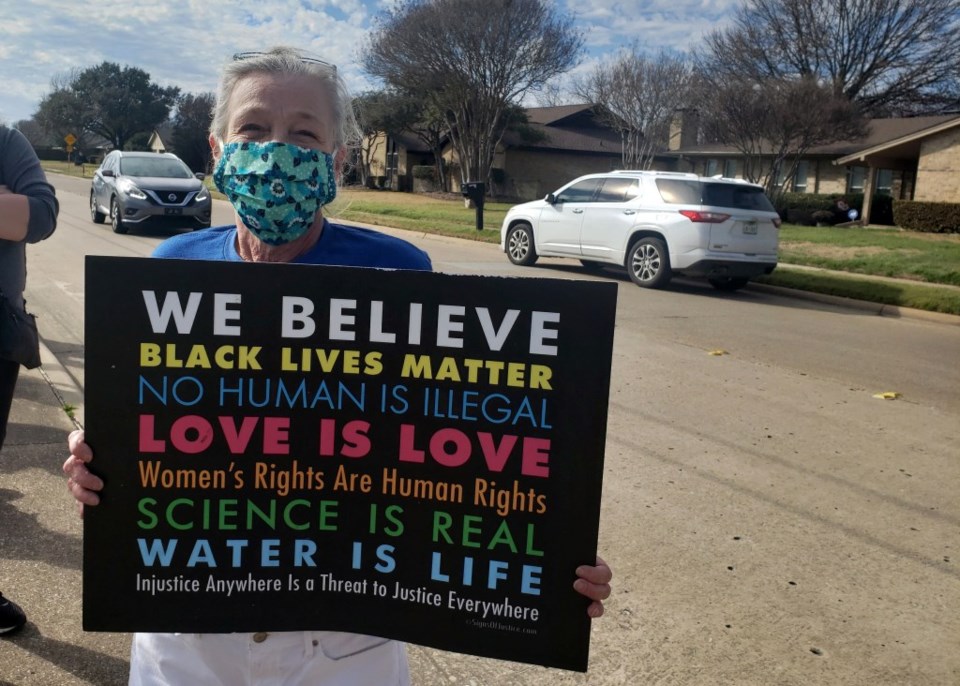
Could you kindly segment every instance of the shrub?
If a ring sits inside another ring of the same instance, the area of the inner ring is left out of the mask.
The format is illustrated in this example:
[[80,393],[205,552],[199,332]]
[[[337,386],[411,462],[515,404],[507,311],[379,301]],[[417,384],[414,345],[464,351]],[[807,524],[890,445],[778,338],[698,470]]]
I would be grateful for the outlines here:
[[873,198],[871,206],[870,219],[870,224],[895,225],[893,210],[893,197],[888,195],[876,194]]
[[[861,217],[864,197],[862,193],[842,194],[783,193],[777,201],[776,206],[777,211],[785,221],[796,224],[811,225],[817,222],[814,213],[821,211],[828,211],[833,213],[836,199],[843,197],[851,209],[855,209]],[[893,200],[891,196],[875,194],[872,203],[870,220],[872,224],[881,224],[894,225],[893,208]],[[835,222],[837,217],[833,216]]]
[[811,217],[818,225],[825,224],[834,224],[835,213],[830,210],[818,210],[811,213]]
[[411,168],[412,174],[415,179],[427,179],[432,181],[436,181],[436,168],[432,165],[415,165]]
[[829,211],[833,206],[835,196],[807,193],[798,193],[788,192],[780,195],[776,202],[776,210],[784,220],[790,223],[804,225],[812,225],[816,223],[812,213],[823,210]]
[[45,161],[67,161],[67,154],[65,150],[61,148],[38,147],[34,149],[39,159]]
[[960,233],[960,204],[956,203],[895,200],[893,204],[893,217],[897,225],[906,230],[937,233]]

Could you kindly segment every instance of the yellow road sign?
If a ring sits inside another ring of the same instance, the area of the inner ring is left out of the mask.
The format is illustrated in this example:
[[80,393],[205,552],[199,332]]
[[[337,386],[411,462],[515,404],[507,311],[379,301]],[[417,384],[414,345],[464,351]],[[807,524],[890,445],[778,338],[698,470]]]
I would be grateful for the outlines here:
[[75,136],[71,133],[69,133],[65,136],[64,140],[68,146],[72,147],[73,145],[77,140]]

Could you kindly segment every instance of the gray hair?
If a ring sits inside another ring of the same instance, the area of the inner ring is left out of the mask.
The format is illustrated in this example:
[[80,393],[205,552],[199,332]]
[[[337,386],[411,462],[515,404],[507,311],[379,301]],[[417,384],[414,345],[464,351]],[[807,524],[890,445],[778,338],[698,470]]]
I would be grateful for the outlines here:
[[229,118],[228,108],[231,96],[239,80],[252,74],[262,73],[285,75],[302,75],[314,77],[330,96],[332,113],[334,118],[334,142],[336,148],[347,148],[360,140],[361,134],[353,110],[351,96],[335,66],[291,47],[277,46],[265,52],[240,53],[224,66],[220,80],[209,133],[222,142],[226,135]]

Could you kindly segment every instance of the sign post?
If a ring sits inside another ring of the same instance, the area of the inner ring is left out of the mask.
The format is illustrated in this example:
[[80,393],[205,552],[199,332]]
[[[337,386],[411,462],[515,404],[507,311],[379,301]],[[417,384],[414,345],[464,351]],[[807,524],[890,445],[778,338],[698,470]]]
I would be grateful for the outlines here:
[[66,145],[66,149],[68,161],[70,161],[70,156],[73,151],[73,147],[77,140],[77,139],[72,133],[68,133],[64,138]]

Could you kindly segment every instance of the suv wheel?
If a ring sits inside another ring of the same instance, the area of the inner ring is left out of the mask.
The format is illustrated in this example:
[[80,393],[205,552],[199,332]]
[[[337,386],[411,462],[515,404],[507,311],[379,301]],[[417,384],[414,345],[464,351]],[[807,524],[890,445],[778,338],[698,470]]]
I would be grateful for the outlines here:
[[750,279],[741,277],[721,277],[719,278],[713,278],[709,279],[709,283],[718,290],[726,292],[732,292],[740,289],[747,285]]
[[635,242],[628,252],[626,263],[627,270],[632,281],[639,286],[647,288],[660,288],[666,286],[672,276],[667,249],[663,241],[653,237],[645,237]]
[[111,223],[113,231],[118,234],[127,234],[128,229],[124,224],[121,217],[121,209],[115,197],[111,201],[110,211]]
[[534,264],[538,258],[534,243],[532,228],[529,223],[521,222],[512,227],[509,231],[506,240],[506,250],[508,258],[514,265],[528,266]]
[[105,215],[99,211],[97,206],[94,192],[91,189],[90,198],[90,214],[93,222],[99,224],[103,224],[105,220]]

